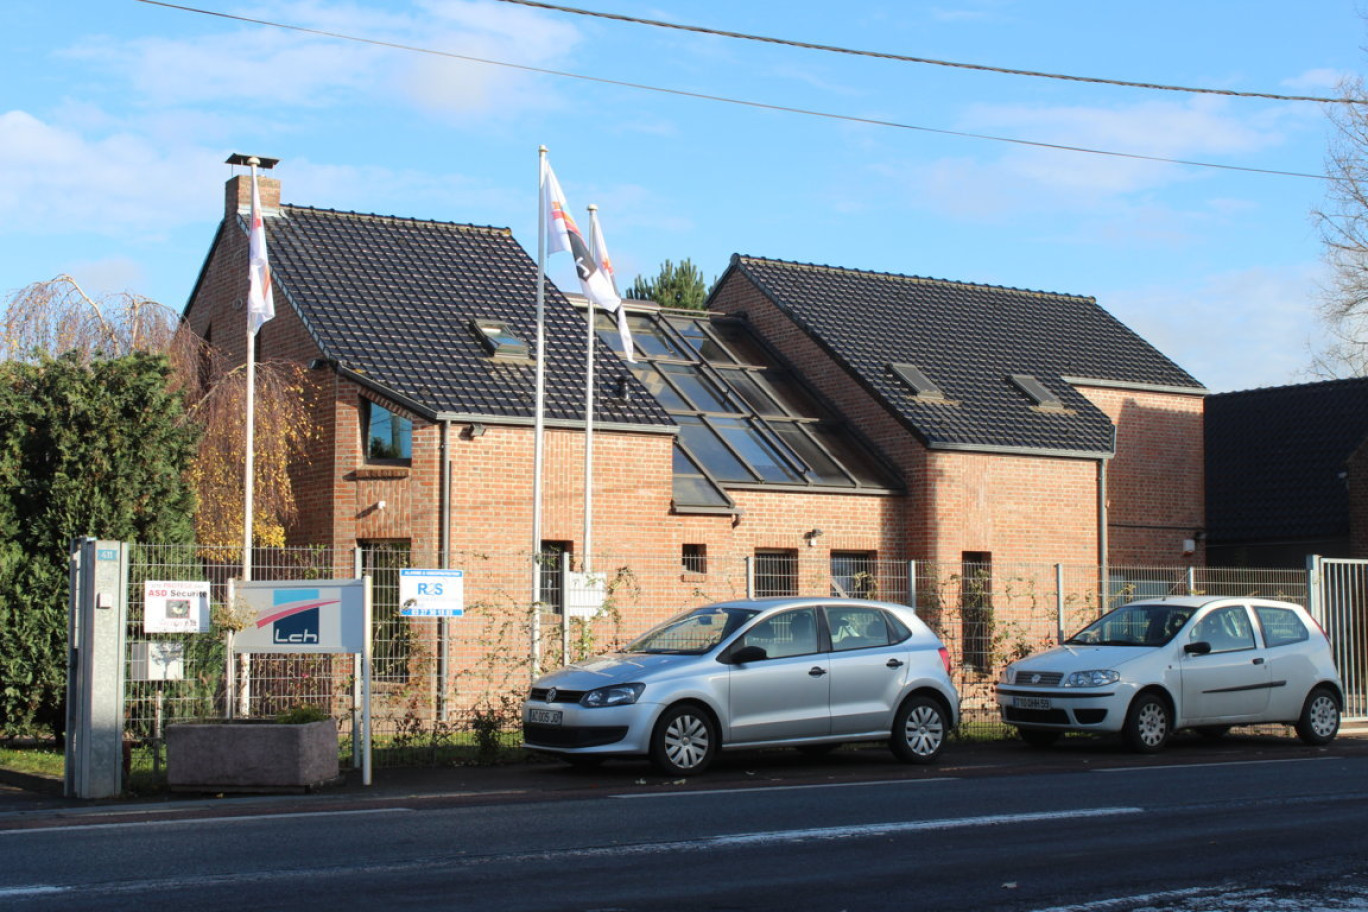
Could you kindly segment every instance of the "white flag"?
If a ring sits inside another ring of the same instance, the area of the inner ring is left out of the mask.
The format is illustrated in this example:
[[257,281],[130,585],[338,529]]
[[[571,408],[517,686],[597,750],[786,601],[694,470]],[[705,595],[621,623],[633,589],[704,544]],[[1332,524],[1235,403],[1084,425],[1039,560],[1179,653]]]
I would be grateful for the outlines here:
[[547,163],[543,184],[548,220],[548,255],[568,250],[573,256],[583,292],[593,304],[615,313],[621,306],[621,302],[608,277],[598,266],[572,216],[553,171]]
[[248,311],[249,330],[252,335],[256,334],[262,324],[275,317],[271,275],[269,265],[256,174],[254,169],[252,179],[251,215],[249,238],[249,278]]
[[625,359],[629,362],[635,363],[634,346],[625,310],[616,292],[615,274],[602,232],[600,223],[595,213],[591,218],[591,228],[593,245],[601,272],[607,276],[609,286],[613,289],[616,306],[607,308],[615,314],[617,326]]

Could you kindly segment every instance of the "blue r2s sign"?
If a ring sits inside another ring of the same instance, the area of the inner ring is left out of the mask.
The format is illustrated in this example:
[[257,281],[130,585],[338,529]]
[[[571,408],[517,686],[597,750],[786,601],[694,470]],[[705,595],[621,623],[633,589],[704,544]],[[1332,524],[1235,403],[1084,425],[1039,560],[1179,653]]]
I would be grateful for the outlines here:
[[462,570],[446,569],[400,569],[400,615],[407,617],[458,617],[463,615],[464,601],[464,576]]

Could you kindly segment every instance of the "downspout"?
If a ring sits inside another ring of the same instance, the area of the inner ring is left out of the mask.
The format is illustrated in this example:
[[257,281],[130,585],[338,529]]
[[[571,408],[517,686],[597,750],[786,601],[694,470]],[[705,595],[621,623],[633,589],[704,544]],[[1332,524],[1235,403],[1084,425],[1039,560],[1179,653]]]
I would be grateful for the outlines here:
[[1109,551],[1108,482],[1108,460],[1115,454],[1117,446],[1117,429],[1114,423],[1111,427],[1111,454],[1102,456],[1098,461],[1097,480],[1098,551],[1097,560],[1099,571],[1099,607],[1104,612],[1109,609],[1110,592]]
[[[438,544],[439,551],[437,565],[441,569],[448,569],[451,537],[450,506],[451,469],[449,447],[451,424],[450,420],[443,420],[440,425],[439,459],[440,463],[439,473]],[[443,722],[448,720],[447,691],[449,672],[450,638],[450,617],[440,617],[438,625],[437,691],[437,717]]]

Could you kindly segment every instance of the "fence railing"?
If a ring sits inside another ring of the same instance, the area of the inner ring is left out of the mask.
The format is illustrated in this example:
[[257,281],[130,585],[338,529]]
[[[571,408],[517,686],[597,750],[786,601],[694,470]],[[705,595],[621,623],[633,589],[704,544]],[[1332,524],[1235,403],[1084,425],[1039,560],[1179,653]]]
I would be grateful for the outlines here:
[[[1004,663],[1055,643],[1118,603],[1148,595],[1196,592],[1267,595],[1306,603],[1305,571],[1099,567],[1037,563],[935,563],[879,560],[859,555],[763,555],[725,560],[673,557],[595,555],[588,581],[566,561],[543,565],[542,604],[532,605],[532,555],[467,552],[452,555],[447,565],[464,570],[464,616],[444,619],[400,616],[400,569],[439,567],[435,556],[392,545],[372,548],[256,550],[252,576],[259,580],[371,577],[373,606],[373,735],[376,765],[441,764],[458,750],[484,752],[518,742],[518,710],[529,681],[538,671],[621,646],[649,627],[693,606],[751,595],[847,595],[912,604],[950,649],[964,708],[964,732],[985,737],[1001,731],[991,689]],[[226,602],[228,581],[241,573],[239,549],[135,544],[130,550],[129,669],[125,717],[129,738],[156,744],[170,721],[223,716],[227,707],[225,643],[220,634],[146,634],[143,628],[144,581],[208,581],[216,610]],[[305,703],[341,719],[344,738],[355,729],[357,661],[352,655],[253,655],[242,664],[249,681],[247,715],[269,716]],[[150,680],[146,642],[175,643],[181,666],[176,680]]]

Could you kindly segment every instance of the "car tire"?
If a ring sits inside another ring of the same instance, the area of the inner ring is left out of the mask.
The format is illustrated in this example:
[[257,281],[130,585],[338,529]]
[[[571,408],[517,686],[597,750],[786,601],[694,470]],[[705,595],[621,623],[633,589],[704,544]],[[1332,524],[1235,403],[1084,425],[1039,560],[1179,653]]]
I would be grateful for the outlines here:
[[905,700],[895,716],[890,742],[891,749],[897,758],[905,762],[916,763],[930,763],[935,761],[943,750],[948,735],[947,714],[941,703],[932,697],[921,695],[914,695]]
[[1172,733],[1173,725],[1173,715],[1166,700],[1158,693],[1146,692],[1137,696],[1130,705],[1123,728],[1123,737],[1128,747],[1133,751],[1141,753],[1156,753],[1164,748]]
[[1062,733],[1058,731],[1045,729],[1036,729],[1018,728],[1018,734],[1029,746],[1037,748],[1047,748],[1055,744],[1060,738]]
[[1306,744],[1318,746],[1330,743],[1336,736],[1339,729],[1341,712],[1338,700],[1333,692],[1327,687],[1316,687],[1308,694],[1296,726],[1296,731],[1300,739]]
[[666,710],[657,722],[650,742],[650,760],[662,773],[674,776],[685,776],[703,773],[712,762],[718,752],[719,740],[716,726],[708,712],[697,704],[684,703],[673,706]]

